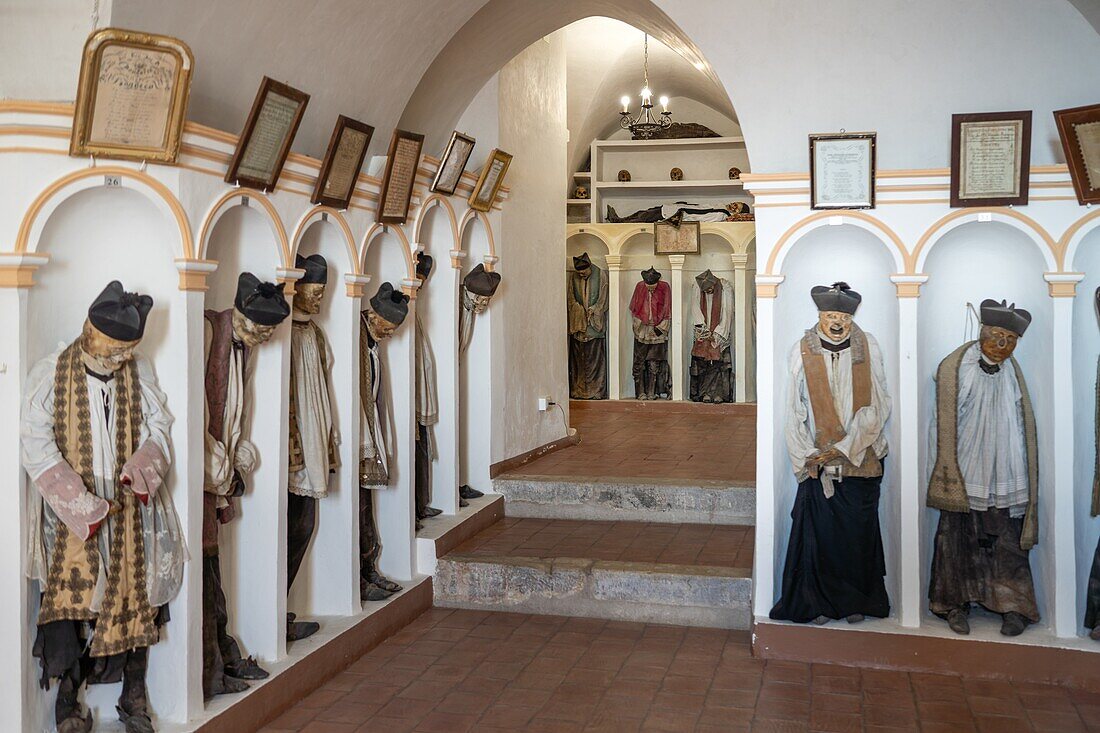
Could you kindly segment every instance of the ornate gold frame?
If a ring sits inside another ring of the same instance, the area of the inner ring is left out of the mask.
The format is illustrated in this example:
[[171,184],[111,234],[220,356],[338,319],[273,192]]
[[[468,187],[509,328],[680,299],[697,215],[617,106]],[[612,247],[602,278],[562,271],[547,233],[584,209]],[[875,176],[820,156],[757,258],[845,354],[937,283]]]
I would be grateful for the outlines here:
[[[495,201],[511,163],[513,156],[499,149],[494,149],[489,156],[481,170],[479,177],[468,199],[468,207],[476,211],[488,212]],[[478,203],[479,196],[494,161],[499,160],[503,161],[503,167],[486,202]]]
[[[83,51],[70,145],[70,156],[94,155],[103,157],[174,164],[178,161],[194,62],[193,54],[187,44],[178,39],[162,35],[144,33],[115,28],[103,28],[89,35]],[[88,139],[93,126],[93,116],[98,88],[98,71],[104,50],[112,46],[125,46],[168,53],[176,58],[178,64],[168,116],[164,142],[161,146],[148,148],[99,142]]]

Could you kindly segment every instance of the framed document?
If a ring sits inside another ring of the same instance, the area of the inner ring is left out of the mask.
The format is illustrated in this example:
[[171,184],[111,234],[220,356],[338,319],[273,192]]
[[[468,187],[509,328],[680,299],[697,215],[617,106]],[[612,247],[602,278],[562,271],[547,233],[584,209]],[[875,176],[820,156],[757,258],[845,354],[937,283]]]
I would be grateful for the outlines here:
[[225,179],[226,183],[235,183],[265,191],[274,189],[309,100],[310,95],[264,76],[262,82],[230,163]]
[[494,149],[482,169],[478,180],[468,200],[468,204],[471,209],[484,212],[489,211],[498,194],[513,156],[498,149]]
[[142,33],[113,28],[105,28],[92,33],[84,45],[70,146],[70,156],[94,155],[103,157],[153,161],[174,164],[178,159],[193,67],[193,56],[188,46],[180,40],[166,36]]
[[1084,204],[1100,203],[1100,104],[1063,110],[1054,112],[1068,167],[1079,203]]
[[683,222],[679,226],[666,222],[655,222],[654,227],[654,255],[676,255],[699,254],[701,246],[701,227],[699,222]]
[[475,145],[475,139],[454,131],[441,160],[439,168],[431,186],[430,191],[453,195]]
[[832,134],[813,134],[809,136],[811,208],[820,210],[837,209],[869,209],[875,207],[875,174],[876,133],[841,133]]
[[374,131],[373,127],[340,114],[328,146],[311,199],[313,204],[321,204],[342,210],[348,207],[368,147]]
[[395,129],[391,138],[376,217],[377,222],[387,224],[402,224],[406,222],[424,138],[421,134]]
[[956,114],[952,116],[952,139],[950,207],[1027,205],[1031,139],[1031,111],[970,114]]

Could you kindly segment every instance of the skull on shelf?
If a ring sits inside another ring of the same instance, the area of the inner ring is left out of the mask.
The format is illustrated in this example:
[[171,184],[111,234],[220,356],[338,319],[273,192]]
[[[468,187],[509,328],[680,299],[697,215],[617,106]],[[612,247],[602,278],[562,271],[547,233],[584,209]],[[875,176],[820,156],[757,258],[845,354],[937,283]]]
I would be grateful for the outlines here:
[[684,178],[684,174],[682,170],[678,167],[673,167],[670,172],[670,180],[675,181],[682,181]]
[[741,173],[740,169],[736,167],[731,167],[729,170],[729,180],[736,180],[740,179]]
[[629,171],[625,169],[623,169],[618,172],[618,178],[617,176],[619,182],[631,182],[631,175]]
[[581,185],[575,186],[573,198],[576,199],[589,199],[589,193],[587,187]]

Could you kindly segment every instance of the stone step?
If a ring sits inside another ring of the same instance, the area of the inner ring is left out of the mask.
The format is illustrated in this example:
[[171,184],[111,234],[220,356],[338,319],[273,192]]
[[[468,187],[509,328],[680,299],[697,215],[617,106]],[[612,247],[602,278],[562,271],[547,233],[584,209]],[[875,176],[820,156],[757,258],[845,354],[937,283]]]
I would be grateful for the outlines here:
[[730,525],[750,525],[755,523],[755,486],[713,481],[675,481],[562,477],[532,474],[510,475],[493,479],[494,491],[505,496],[508,516],[560,519],[622,521],[646,521]]
[[749,629],[753,532],[752,528],[678,524],[594,522],[506,517],[438,560],[434,582],[435,605],[445,607],[601,618],[629,621],[738,629]]
[[748,630],[749,626],[752,583],[750,569],[610,561],[575,558],[551,558],[492,556],[453,553],[438,560],[434,586],[434,604],[443,607],[613,619],[627,621]]

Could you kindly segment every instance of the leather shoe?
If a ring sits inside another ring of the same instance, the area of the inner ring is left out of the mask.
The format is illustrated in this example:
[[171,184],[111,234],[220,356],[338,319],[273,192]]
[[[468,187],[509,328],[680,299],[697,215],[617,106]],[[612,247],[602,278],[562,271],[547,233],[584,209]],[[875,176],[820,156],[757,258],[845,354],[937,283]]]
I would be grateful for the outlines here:
[[257,680],[269,678],[269,673],[258,665],[254,657],[250,656],[229,663],[224,666],[224,673],[228,676],[239,679],[250,680]]
[[459,506],[460,508],[469,506],[469,502],[464,498],[460,496],[459,501]]
[[425,518],[435,517],[443,513],[442,510],[431,506],[428,506],[423,509],[423,514]]
[[951,630],[960,635],[968,635],[970,630],[967,611],[960,609],[954,609],[948,613],[946,620]]
[[393,593],[382,588],[372,583],[361,586],[361,599],[364,601],[382,601],[391,597]]
[[846,619],[849,624],[853,624],[861,622],[865,620],[864,614],[858,613],[847,615]]
[[156,733],[148,713],[143,709],[130,714],[120,706],[115,706],[120,720],[123,723],[126,733]]
[[297,641],[307,638],[315,633],[319,630],[319,623],[310,621],[301,622],[295,621],[287,624],[287,641]]
[[459,493],[461,498],[468,499],[475,499],[484,496],[484,493],[478,490],[474,489],[468,485],[461,485]]
[[93,721],[90,710],[86,710],[83,714],[72,715],[57,725],[57,733],[89,733],[92,729]]
[[1008,612],[1003,615],[1003,623],[1000,631],[1002,635],[1009,636],[1018,636],[1024,631],[1029,622],[1025,617],[1016,612]]
[[403,587],[375,571],[368,574],[368,581],[384,590],[394,593],[401,591]]

